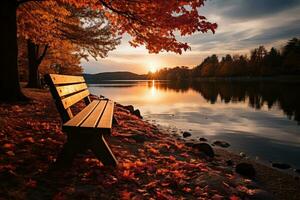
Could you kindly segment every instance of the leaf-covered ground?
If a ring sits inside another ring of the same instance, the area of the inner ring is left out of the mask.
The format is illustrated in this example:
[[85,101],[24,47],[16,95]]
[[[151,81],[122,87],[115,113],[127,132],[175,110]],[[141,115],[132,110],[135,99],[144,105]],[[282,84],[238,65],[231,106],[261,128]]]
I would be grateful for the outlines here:
[[61,130],[61,122],[50,94],[44,90],[32,90],[26,89],[24,93],[34,99],[29,103],[23,104],[0,104],[0,199],[53,199],[57,200],[64,199],[159,199],[163,200],[182,199],[242,199],[265,198],[266,194],[255,182],[237,175],[232,168],[227,166],[223,158],[217,156],[213,159],[207,159],[198,152],[184,145],[182,141],[160,131],[155,126],[144,121],[133,115],[121,105],[115,107],[115,115],[119,123],[113,128],[111,136],[107,140],[119,162],[118,168],[105,167],[95,158],[91,152],[77,156],[71,168],[67,170],[49,170],[66,139],[65,135]]

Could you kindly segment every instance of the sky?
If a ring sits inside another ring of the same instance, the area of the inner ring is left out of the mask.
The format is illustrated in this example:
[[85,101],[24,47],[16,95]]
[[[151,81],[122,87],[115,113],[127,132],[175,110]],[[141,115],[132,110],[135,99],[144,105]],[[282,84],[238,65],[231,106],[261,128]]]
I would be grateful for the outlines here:
[[259,45],[263,45],[268,48],[273,46],[280,49],[286,41],[294,37],[300,37],[300,0],[207,0],[204,7],[200,8],[199,13],[207,17],[210,22],[215,22],[219,25],[215,34],[198,32],[190,36],[176,38],[180,41],[186,42],[191,46],[191,50],[189,50],[180,55],[173,53],[162,52],[158,54],[149,54],[147,50],[143,47],[134,48],[127,43],[130,39],[129,35],[124,35],[121,44],[113,51],[108,53],[108,57],[95,60],[91,57],[88,62],[84,60],[80,61],[85,73],[94,73],[118,71],[129,71],[140,74],[166,67],[186,66],[193,67],[201,63],[204,58],[215,53],[220,57],[226,54],[249,54],[251,49],[258,47]]

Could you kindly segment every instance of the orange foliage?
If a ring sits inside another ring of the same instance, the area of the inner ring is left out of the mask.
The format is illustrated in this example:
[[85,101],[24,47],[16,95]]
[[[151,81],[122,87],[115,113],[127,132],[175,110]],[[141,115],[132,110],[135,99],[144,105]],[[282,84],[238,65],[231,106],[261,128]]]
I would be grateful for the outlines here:
[[[203,32],[211,31],[214,32],[217,27],[216,23],[211,23],[203,16],[198,12],[199,8],[203,6],[205,0],[171,0],[167,1],[153,0],[139,0],[138,2],[123,0],[112,1],[106,0],[50,0],[52,1],[35,2],[31,2],[21,5],[20,10],[26,7],[35,5],[34,8],[31,7],[23,12],[19,12],[18,16],[19,26],[19,33],[23,34],[26,38],[33,38],[37,42],[45,42],[39,40],[51,40],[58,36],[76,35],[75,30],[81,30],[82,26],[78,29],[71,29],[74,31],[68,31],[70,27],[74,27],[74,23],[80,23],[73,19],[72,15],[79,11],[83,16],[79,14],[74,16],[80,16],[84,17],[94,12],[93,19],[105,19],[106,24],[111,25],[107,33],[113,33],[113,36],[122,35],[127,32],[132,38],[129,43],[135,47],[142,45],[146,46],[150,53],[158,53],[161,51],[172,51],[178,53],[185,51],[190,48],[188,44],[177,40],[176,35],[181,36],[189,35],[198,31]],[[98,20],[91,21],[91,17],[84,25],[91,25]],[[114,38],[106,37],[107,41]],[[44,15],[45,11],[50,14]],[[105,27],[104,23],[99,26]],[[35,26],[40,23],[42,26]],[[106,45],[104,41],[101,45]],[[67,5],[62,8],[61,5]],[[31,28],[30,32],[26,31]],[[61,33],[68,33],[64,35]],[[36,36],[43,36],[37,38]]]
[[117,34],[127,33],[132,36],[131,45],[135,47],[144,44],[150,53],[157,53],[164,50],[179,53],[190,48],[188,44],[180,42],[176,39],[175,35],[185,36],[196,32],[197,31],[206,32],[210,29],[213,33],[217,27],[217,24],[208,22],[204,16],[200,15],[198,9],[204,5],[204,0],[171,0],[167,1],[153,0],[141,0],[137,3],[130,1],[125,1],[121,0],[117,1],[100,0],[100,8],[104,9],[107,18],[111,23],[114,30]]
[[52,1],[43,1],[39,2],[35,1],[29,2],[20,6],[17,13],[18,25],[18,35],[22,38],[29,39],[36,44],[46,44],[53,48],[62,45],[66,41],[71,44],[74,45],[77,52],[81,57],[87,58],[88,54],[94,57],[105,57],[109,51],[115,49],[115,46],[119,44],[119,38],[117,38],[113,35],[109,24],[105,19],[103,13],[98,10],[87,9],[86,6],[81,7],[79,2],[77,1],[50,0]]

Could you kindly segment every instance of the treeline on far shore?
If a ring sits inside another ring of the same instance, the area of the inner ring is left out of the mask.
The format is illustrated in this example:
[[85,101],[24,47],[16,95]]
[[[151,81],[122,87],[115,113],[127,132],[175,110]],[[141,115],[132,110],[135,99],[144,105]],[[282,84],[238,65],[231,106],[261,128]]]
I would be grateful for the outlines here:
[[264,46],[260,46],[251,51],[250,56],[244,55],[226,55],[220,59],[215,54],[204,59],[202,63],[191,69],[185,66],[170,68],[164,68],[154,73],[149,73],[148,77],[152,79],[165,80],[185,80],[193,78],[210,77],[264,77],[268,76],[291,75],[300,75],[300,39],[294,38],[287,42],[281,50],[279,50],[273,47],[268,51]]

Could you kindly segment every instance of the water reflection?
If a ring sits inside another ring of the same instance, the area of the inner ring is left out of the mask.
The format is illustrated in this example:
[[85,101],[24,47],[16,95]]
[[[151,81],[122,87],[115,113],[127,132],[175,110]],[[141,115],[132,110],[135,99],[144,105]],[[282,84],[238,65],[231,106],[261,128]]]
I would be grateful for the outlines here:
[[140,109],[143,116],[149,120],[154,120],[163,126],[170,127],[170,131],[190,130],[193,133],[191,138],[196,140],[200,137],[206,137],[209,141],[218,140],[225,140],[231,143],[231,150],[240,152],[241,151],[245,152],[249,155],[258,156],[265,160],[269,160],[289,163],[299,168],[300,162],[298,158],[300,154],[300,124],[299,82],[257,81],[212,81],[190,82],[145,81],[144,81],[112,81],[100,84],[89,85],[91,93],[96,94],[101,94],[118,102],[126,105],[131,104]]
[[298,82],[287,82],[265,81],[254,82],[252,81],[210,81],[186,82],[156,82],[152,81],[147,83],[151,90],[151,91],[157,90],[173,90],[179,93],[187,93],[191,89],[199,93],[205,99],[212,104],[216,103],[219,98],[221,102],[227,103],[246,102],[251,108],[260,109],[266,105],[270,109],[273,107],[277,107],[282,110],[290,119],[295,119],[300,125],[300,101],[299,103],[300,95],[299,89],[300,83]]

